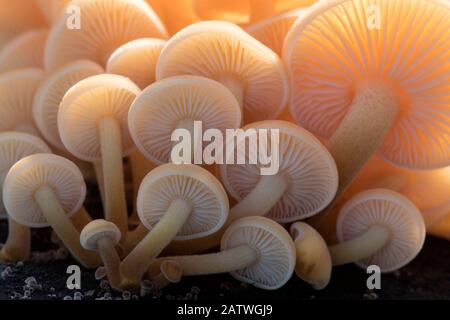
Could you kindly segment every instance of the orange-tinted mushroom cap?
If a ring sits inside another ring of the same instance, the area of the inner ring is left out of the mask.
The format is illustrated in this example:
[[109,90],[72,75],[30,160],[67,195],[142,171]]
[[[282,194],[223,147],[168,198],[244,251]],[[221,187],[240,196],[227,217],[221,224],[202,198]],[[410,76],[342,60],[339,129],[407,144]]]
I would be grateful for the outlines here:
[[102,160],[101,152],[100,137],[98,124],[102,119],[111,118],[116,120],[120,123],[124,156],[133,150],[134,145],[129,133],[127,120],[129,108],[132,102],[140,91],[140,90],[133,82],[126,78],[118,75],[103,74],[101,75],[93,76],[80,81],[69,90],[64,97],[60,105],[58,115],[58,126],[61,138],[66,148],[74,155],[83,160],[93,162]]
[[172,146],[171,137],[173,131],[179,127],[183,128],[188,121],[194,126],[194,121],[202,121],[203,131],[211,128],[223,131],[227,129],[238,128],[241,122],[241,115],[238,103],[232,93],[219,83],[209,79],[197,76],[177,76],[156,82],[143,91],[133,103],[129,113],[129,128],[135,144],[146,157],[159,164],[170,162]]
[[155,82],[156,73],[155,73],[157,61],[161,51],[166,42],[165,40],[152,38],[148,38],[144,39],[139,39],[131,41],[117,49],[110,57],[105,70],[109,73],[122,75],[128,77],[142,89]]
[[61,150],[66,150],[60,138],[57,123],[57,117],[60,104],[67,91],[74,85],[81,80],[91,76],[103,73],[103,69],[98,65],[93,62],[82,60],[67,64],[50,75],[43,81],[36,93],[33,104],[33,117],[36,124],[44,138],[54,146]]
[[[254,129],[256,133],[263,129],[274,130],[279,129],[279,170],[277,174],[287,180],[287,188],[281,198],[267,215],[278,222],[286,223],[308,218],[322,211],[333,199],[336,193],[338,185],[338,172],[333,159],[326,148],[310,133],[298,126],[288,122],[275,120],[268,120],[247,125],[243,130]],[[221,166],[221,177],[226,188],[232,197],[239,201],[245,198],[258,184],[261,179],[261,165],[250,164],[250,157],[252,152],[258,152],[250,147],[250,152],[246,152],[245,164],[229,164]],[[234,149],[241,146],[237,142]],[[227,149],[228,158],[232,155]],[[234,163],[227,159],[226,163]],[[270,145],[271,136],[268,140]]]
[[221,251],[238,247],[244,245],[256,250],[258,259],[252,264],[242,269],[231,272],[231,275],[238,280],[246,283],[250,283],[256,287],[269,290],[274,290],[283,286],[291,277],[294,271],[296,258],[294,244],[287,231],[281,226],[275,222],[263,217],[254,216],[240,219],[235,222],[227,229],[222,238],[221,243]]
[[3,190],[3,195],[4,203],[9,215],[16,221],[21,224],[30,227],[37,228],[49,226],[45,217],[34,198],[34,193],[42,187],[49,187],[55,192],[60,204],[68,216],[71,216],[81,208],[85,198],[86,192],[86,187],[83,176],[76,165],[64,158],[55,155],[43,154],[35,154],[22,159],[11,168],[5,180]]
[[192,165],[183,165],[167,164],[158,167],[151,171],[144,179],[139,190],[137,201],[137,210],[141,221],[145,227],[151,230],[156,226],[168,209],[174,199],[181,199],[190,203],[191,207],[191,211],[188,219],[174,239],[185,240],[204,237],[218,231],[224,224],[228,217],[229,207],[228,199],[225,191],[221,184],[212,174],[198,166]]
[[80,8],[80,28],[68,28],[67,23],[69,16],[65,14],[61,15],[50,32],[45,51],[45,63],[46,69],[52,70],[70,61],[85,59],[97,62],[104,67],[110,54],[118,47],[132,40],[148,37],[157,37],[162,38],[166,37],[166,32],[161,22],[152,9],[143,0],[74,0],[69,4]]
[[380,267],[383,272],[389,272],[400,268],[410,262],[420,251],[424,243],[426,232],[422,216],[416,207],[406,198],[395,192],[383,189],[376,189],[363,192],[354,197],[342,208],[337,221],[337,236],[340,242],[349,241],[365,233],[370,227],[378,225],[389,230],[389,237],[383,248],[369,257],[361,261],[355,263],[365,269],[370,265],[376,265]]
[[245,122],[249,122],[267,119],[276,118],[285,106],[288,100],[288,82],[284,67],[279,57],[272,51],[237,26],[230,23],[217,21],[208,21],[194,24],[182,30],[169,40],[161,53],[156,72],[158,80],[177,75],[200,75],[220,82],[229,88],[236,97],[241,105]]
[[34,94],[45,77],[44,71],[40,69],[19,69],[21,70],[11,71],[0,75],[0,131],[20,131],[36,134],[38,133],[32,117],[32,109]]
[[285,62],[291,72],[292,87],[291,110],[298,123],[314,133],[327,137],[332,136],[346,116],[357,93],[368,83],[376,82],[388,89],[396,100],[397,108],[394,121],[379,151],[384,158],[404,167],[427,169],[437,168],[450,165],[450,127],[449,123],[450,97],[450,40],[450,2],[441,0],[379,0],[334,0],[317,2],[297,21],[287,36],[283,53]]
[[34,30],[26,32],[18,36],[5,45],[0,52],[0,72],[3,72],[21,68],[43,68],[43,61],[44,49],[48,33],[47,29],[43,29],[39,30]]

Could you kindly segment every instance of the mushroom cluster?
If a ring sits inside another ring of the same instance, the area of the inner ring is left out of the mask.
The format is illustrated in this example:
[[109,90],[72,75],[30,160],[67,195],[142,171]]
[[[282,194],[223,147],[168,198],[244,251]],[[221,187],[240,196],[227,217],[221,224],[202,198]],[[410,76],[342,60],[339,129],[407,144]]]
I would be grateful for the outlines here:
[[[157,289],[182,281],[182,277],[229,273],[237,280],[265,290],[279,290],[294,274],[317,290],[325,288],[332,278],[332,267],[352,262],[363,268],[376,264],[384,273],[397,270],[418,256],[428,232],[450,239],[450,2],[443,0],[265,0],[160,0],[30,0],[0,1],[0,212],[7,218],[10,232],[0,252],[0,262],[28,260],[31,246],[30,228],[51,227],[80,265],[97,270],[96,277],[105,277],[116,291],[136,291],[150,286]],[[86,183],[97,186],[100,194],[96,213],[85,210]],[[375,21],[368,21],[367,7],[377,5]],[[265,173],[275,163],[276,171]],[[202,159],[209,153],[213,159]]]

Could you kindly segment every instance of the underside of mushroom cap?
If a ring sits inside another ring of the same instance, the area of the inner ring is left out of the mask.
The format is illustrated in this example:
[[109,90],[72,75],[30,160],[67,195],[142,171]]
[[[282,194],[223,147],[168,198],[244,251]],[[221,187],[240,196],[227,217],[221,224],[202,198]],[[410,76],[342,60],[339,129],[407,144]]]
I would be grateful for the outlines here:
[[286,38],[283,54],[285,63],[290,71],[292,84],[291,111],[297,122],[312,132],[327,137],[331,137],[347,113],[360,86],[372,82],[382,83],[397,96],[399,108],[397,117],[380,150],[384,158],[398,165],[418,169],[432,169],[450,165],[450,128],[449,124],[450,96],[449,86],[450,58],[450,2],[439,0],[396,0],[336,0],[331,1],[321,1],[314,5],[296,22]]
[[84,79],[104,72],[100,66],[93,62],[82,60],[70,63],[59,69],[44,80],[36,93],[33,104],[33,117],[36,124],[44,138],[54,146],[61,150],[66,150],[60,138],[57,122],[57,117],[60,104],[64,96],[69,89],[78,82]]
[[384,189],[375,189],[360,193],[353,198],[342,208],[337,221],[337,235],[339,242],[349,241],[356,238],[369,230],[370,227],[377,225],[387,228],[390,233],[390,237],[384,247],[370,257],[355,263],[365,269],[371,265],[376,265],[380,267],[383,272],[390,272],[398,269],[407,264],[414,259],[421,249],[424,243],[426,232],[423,219],[419,211],[409,199],[395,192]]
[[[286,223],[308,218],[320,212],[334,199],[338,186],[338,174],[335,162],[324,145],[310,133],[298,126],[288,122],[276,120],[268,120],[247,125],[243,130],[255,129],[254,133],[248,130],[249,135],[254,137],[260,134],[260,130],[269,130],[267,134],[263,134],[267,139],[270,151],[271,139],[271,130],[279,130],[279,169],[278,174],[285,178],[288,184],[288,188],[282,197],[268,214],[267,216],[281,223]],[[231,158],[225,162],[234,164],[221,165],[221,176],[225,187],[232,197],[239,201],[246,197],[256,186],[261,178],[261,169],[265,165],[257,164],[250,164],[251,154],[259,151],[254,148],[247,148],[245,164],[239,164]],[[238,151],[234,153],[235,157],[242,149],[244,141],[240,144],[234,143],[235,149],[239,147]],[[232,155],[227,145],[227,158]],[[254,154],[254,158],[261,160],[258,156]]]
[[156,65],[161,51],[166,42],[165,40],[153,38],[146,38],[132,41],[118,48],[110,57],[107,64],[106,71],[112,74],[117,74],[125,76],[135,82],[142,90],[155,81],[156,73]]
[[86,59],[97,62],[104,66],[111,53],[120,46],[132,40],[148,37],[166,38],[166,32],[161,22],[152,9],[143,0],[75,0],[70,3],[71,6],[78,6],[80,13],[80,28],[69,28],[67,24],[70,17],[66,14],[61,15],[50,32],[45,52],[45,63],[46,69],[52,70],[59,67],[68,62],[81,59]]
[[281,57],[285,38],[294,23],[298,18],[301,14],[305,13],[305,9],[301,8],[280,14],[257,23],[249,26],[245,30],[256,39],[268,47],[277,54]]
[[137,201],[137,209],[140,219],[144,226],[150,230],[155,226],[166,212],[173,200],[180,199],[186,201],[191,204],[191,212],[188,219],[178,234],[175,238],[177,240],[186,240],[204,237],[218,231],[224,224],[227,219],[229,210],[229,204],[226,192],[220,183],[212,174],[198,166],[192,165],[183,165],[167,164],[158,167],[150,172],[143,181],[139,190]]
[[45,72],[40,69],[19,69],[21,70],[11,71],[0,75],[0,131],[28,131],[27,128],[33,128],[36,130],[32,116],[32,109],[34,94],[45,77]]
[[242,90],[243,104],[243,115],[247,122],[276,118],[285,106],[288,100],[288,79],[280,58],[272,51],[237,26],[223,21],[207,21],[194,24],[182,30],[169,40],[162,51],[157,65],[156,76],[157,80],[178,75],[200,75],[223,83],[228,82],[233,82],[235,86]]
[[34,198],[36,191],[43,187],[48,187],[52,188],[65,212],[70,216],[77,212],[82,207],[86,194],[86,186],[82,175],[77,166],[70,161],[59,156],[48,154],[36,154],[24,158],[17,162],[10,170],[5,180],[3,188],[3,194],[4,204],[8,213],[14,220],[23,225],[35,228],[48,227],[47,221]]
[[254,285],[256,287],[269,290],[276,290],[283,286],[291,277],[294,271],[296,258],[294,244],[287,231],[281,226],[275,222],[263,217],[254,216],[240,219],[235,222],[227,229],[222,238],[221,243],[221,251],[238,247],[242,245],[246,245],[257,251],[258,260],[252,264],[243,269],[232,272],[231,275],[240,281]]
[[117,226],[113,223],[102,219],[98,219],[91,222],[85,226],[80,234],[80,242],[83,248],[87,250],[97,250],[98,246],[98,240],[108,238],[114,245],[118,244],[121,238],[121,233]]
[[[51,153],[50,148],[40,139],[34,136],[28,134],[17,132],[4,132],[0,134],[0,195],[2,195],[3,183],[8,172],[13,165],[21,159],[27,156],[38,153]],[[0,196],[0,213],[4,210],[3,202],[3,198]]]
[[21,68],[43,68],[43,61],[44,49],[48,33],[48,30],[44,29],[34,30],[26,32],[18,36],[5,45],[0,52],[0,72],[3,72]]
[[83,160],[93,162],[102,160],[101,149],[99,124],[102,119],[114,119],[120,124],[123,155],[125,156],[131,152],[134,147],[128,128],[128,112],[132,102],[141,91],[130,79],[117,75],[102,74],[102,75],[93,76],[80,81],[69,90],[64,97],[60,105],[58,115],[58,127],[62,141],[67,149],[74,155]]
[[219,83],[213,80],[197,76],[177,76],[158,81],[144,90],[133,103],[129,113],[129,128],[135,144],[146,157],[158,164],[170,162],[172,146],[171,137],[174,130],[187,121],[201,121],[203,130],[212,129],[217,129],[224,133],[226,129],[240,128],[241,118],[240,106],[232,93]]

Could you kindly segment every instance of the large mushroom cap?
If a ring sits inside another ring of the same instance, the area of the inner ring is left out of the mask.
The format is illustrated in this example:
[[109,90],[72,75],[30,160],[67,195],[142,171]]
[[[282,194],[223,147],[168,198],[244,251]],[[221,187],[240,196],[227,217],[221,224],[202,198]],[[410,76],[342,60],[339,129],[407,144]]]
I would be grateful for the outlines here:
[[137,209],[140,219],[144,226],[150,230],[156,225],[167,210],[174,199],[183,199],[191,204],[191,212],[189,218],[175,238],[177,240],[186,240],[204,237],[218,231],[224,224],[228,217],[229,205],[226,193],[219,181],[210,173],[200,167],[193,165],[183,165],[167,164],[156,168],[149,173],[142,182],[137,199]]
[[407,264],[414,259],[421,249],[424,243],[426,232],[423,219],[419,211],[409,199],[395,192],[383,189],[376,189],[363,192],[354,197],[342,208],[337,221],[337,235],[339,242],[349,241],[365,233],[371,226],[378,225],[387,228],[390,232],[390,237],[386,245],[380,250],[372,256],[356,263],[364,269],[371,265],[378,265],[384,273],[396,270]]
[[285,229],[275,222],[263,217],[254,216],[240,219],[235,222],[227,229],[222,238],[221,243],[221,251],[238,247],[242,245],[246,245],[257,251],[258,259],[251,265],[243,269],[232,272],[231,275],[240,281],[250,283],[259,288],[270,290],[275,290],[280,288],[290,279],[293,274],[296,260],[294,243]]
[[171,136],[174,130],[187,121],[202,121],[203,131],[212,128],[225,132],[226,129],[239,128],[241,121],[240,107],[231,92],[218,82],[206,78],[195,76],[177,76],[156,82],[143,91],[133,103],[129,113],[129,127],[135,144],[144,155],[156,163],[166,163],[170,161],[172,143]]
[[19,69],[21,70],[11,71],[0,75],[0,131],[14,131],[37,132],[32,116],[32,109],[34,94],[45,77],[44,71],[39,69]]
[[54,146],[61,150],[66,150],[60,138],[57,123],[57,117],[60,103],[68,90],[74,85],[81,80],[104,72],[100,66],[93,62],[82,60],[67,64],[53,73],[45,79],[37,91],[33,103],[33,117],[38,128],[45,139]]
[[34,30],[26,32],[18,36],[5,45],[0,52],[0,72],[3,72],[21,68],[43,68],[43,61],[44,49],[48,33],[48,30],[44,29]]
[[[378,0],[338,0],[319,2],[297,21],[287,36],[283,53],[285,62],[291,72],[292,88],[291,111],[298,123],[314,133],[327,137],[331,136],[345,117],[359,87],[368,81],[378,81],[388,86],[397,96],[400,105],[398,116],[379,151],[384,158],[404,167],[429,169],[450,165],[450,127],[449,123],[450,97],[450,43],[449,39],[450,21],[450,2],[441,0]],[[377,29],[376,22],[377,18],[381,24]],[[375,4],[375,10],[368,11]]]
[[142,89],[155,82],[156,73],[156,65],[161,51],[166,42],[165,40],[153,38],[146,38],[132,41],[120,47],[115,51],[113,52],[108,61],[106,69],[107,73],[122,75],[128,77]]
[[36,154],[24,158],[16,163],[10,170],[4,182],[3,193],[4,204],[8,213],[14,220],[23,225],[34,228],[47,227],[48,225],[46,218],[40,209],[34,198],[35,192],[42,187],[49,187],[53,189],[62,207],[68,216],[70,216],[77,212],[82,206],[86,195],[86,186],[82,175],[77,166],[70,161],[59,156],[48,154]]
[[[27,156],[38,153],[51,153],[50,148],[40,139],[34,136],[28,134],[16,132],[4,132],[0,134],[0,195],[2,194],[1,190],[3,189],[3,183],[6,176],[11,167],[19,160]],[[0,212],[4,212],[3,199],[0,196]]]
[[235,87],[242,91],[244,119],[248,122],[276,118],[285,106],[288,99],[288,83],[283,64],[276,54],[237,26],[226,22],[212,21],[195,23],[182,30],[169,40],[161,53],[156,72],[158,80],[172,76],[181,75],[200,75],[223,83],[232,82]]
[[69,90],[64,97],[60,105],[58,115],[58,126],[61,138],[66,148],[74,155],[83,160],[93,162],[101,160],[101,149],[100,140],[99,123],[102,119],[113,118],[120,124],[122,137],[123,150],[125,155],[132,151],[134,145],[130,136],[127,123],[128,111],[132,102],[141,90],[132,82],[128,79],[118,75],[103,74],[101,75],[93,76],[80,81]]
[[121,238],[121,233],[118,227],[113,223],[102,219],[98,219],[91,222],[85,226],[80,234],[80,242],[83,248],[87,250],[96,251],[98,247],[98,240],[107,238],[110,239],[114,245],[118,244]]
[[[310,217],[322,211],[333,199],[336,193],[338,185],[338,174],[335,162],[326,148],[310,133],[298,126],[288,122],[276,120],[268,120],[247,125],[243,129],[253,136],[263,129],[270,130],[279,130],[279,170],[278,174],[286,178],[288,185],[287,191],[268,214],[270,218],[282,223],[292,222]],[[221,177],[226,188],[232,197],[239,201],[246,197],[255,187],[261,178],[261,165],[250,164],[251,152],[258,152],[253,148],[247,148],[245,164],[229,164],[221,166]],[[267,133],[268,141],[269,146],[271,142],[270,132]],[[235,143],[235,149],[239,146],[242,151],[241,144]],[[225,163],[238,163],[229,159]],[[227,157],[232,156],[227,147]],[[255,129],[252,134],[248,129]]]
[[280,14],[276,16],[269,18],[255,24],[251,25],[245,29],[249,34],[268,47],[277,54],[281,57],[282,55],[282,51],[285,38],[294,23],[298,18],[301,14],[305,13],[305,9],[301,8]]
[[68,14],[62,14],[50,32],[45,51],[45,63],[46,69],[52,70],[68,62],[81,59],[86,59],[97,62],[104,66],[111,53],[120,46],[134,39],[149,37],[166,38],[166,32],[161,22],[152,9],[143,0],[73,0],[70,5],[79,7],[81,23],[80,29],[67,28]]

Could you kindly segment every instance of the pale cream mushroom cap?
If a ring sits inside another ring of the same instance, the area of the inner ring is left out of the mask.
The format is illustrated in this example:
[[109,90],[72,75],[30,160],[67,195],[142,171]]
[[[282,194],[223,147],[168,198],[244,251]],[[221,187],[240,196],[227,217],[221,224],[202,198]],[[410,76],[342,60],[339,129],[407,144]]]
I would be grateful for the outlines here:
[[97,251],[98,247],[98,241],[101,239],[108,238],[114,245],[118,244],[121,238],[121,233],[117,226],[112,222],[101,219],[96,219],[98,220],[94,220],[85,226],[80,234],[80,242],[83,248],[87,250]]

